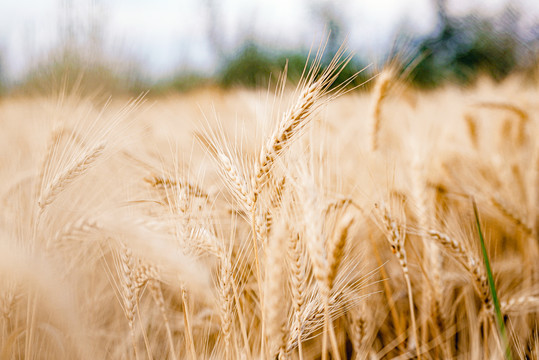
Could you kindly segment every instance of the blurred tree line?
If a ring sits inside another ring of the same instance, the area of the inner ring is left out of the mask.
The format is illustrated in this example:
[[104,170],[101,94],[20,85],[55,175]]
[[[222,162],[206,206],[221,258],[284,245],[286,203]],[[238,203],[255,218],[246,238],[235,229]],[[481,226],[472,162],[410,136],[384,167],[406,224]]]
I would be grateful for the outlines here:
[[[539,53],[539,25],[525,32],[520,25],[520,10],[509,3],[499,14],[489,16],[476,13],[459,16],[453,16],[448,13],[446,0],[432,0],[437,14],[437,24],[435,30],[427,36],[416,36],[403,42],[404,49],[395,48],[384,61],[399,66],[402,74],[406,73],[410,83],[420,88],[431,89],[449,82],[465,85],[471,84],[481,75],[486,75],[499,82],[513,72],[534,72],[538,70],[537,61]],[[209,82],[226,88],[234,86],[255,87],[266,87],[271,76],[276,77],[288,63],[288,77],[293,81],[298,81],[307,60],[308,51],[304,50],[289,52],[266,48],[254,39],[247,39],[236,53],[226,54],[217,37],[218,33],[213,29],[210,33],[211,42],[214,46],[221,60],[221,65],[216,74],[209,78],[194,74],[182,75],[166,85],[181,90],[189,89]],[[316,14],[324,24],[329,34],[326,54],[334,54],[343,41],[347,26],[335,8],[326,3],[315,10]],[[336,83],[343,81],[365,67],[367,62],[355,56]],[[360,73],[350,86],[357,86],[374,74],[368,70]],[[403,58],[402,54],[411,54]]]
[[[524,34],[520,26],[520,10],[509,4],[502,12],[490,17],[478,14],[469,14],[461,17],[448,15],[446,0],[434,0],[438,23],[435,30],[427,36],[413,38],[408,41],[403,41],[404,47],[400,53],[398,48],[385,60],[394,65],[400,61],[400,73],[407,73],[409,82],[418,87],[427,89],[436,87],[448,82],[464,85],[470,84],[481,75],[487,75],[499,82],[513,72],[534,72],[538,70],[537,63],[539,52],[539,26]],[[265,85],[264,79],[276,69],[282,69],[286,58],[289,59],[289,75],[293,80],[297,79],[307,59],[305,53],[283,53],[271,56],[262,48],[251,42],[247,42],[236,55],[224,63],[217,80],[223,87],[238,84],[252,87]],[[343,23],[331,12],[326,12],[326,27],[330,32],[327,54],[333,54],[342,41]],[[345,73],[341,75],[342,80],[366,66],[363,60],[354,58]],[[373,74],[367,71],[360,74],[351,86],[360,84]],[[402,58],[401,53],[411,53],[408,58]]]
[[[25,79],[15,86],[16,90],[22,92],[49,90],[61,81],[69,88],[77,87],[104,91],[110,93],[139,92],[143,89],[152,88],[154,93],[165,91],[186,91],[197,87],[210,85],[228,88],[237,86],[248,87],[267,87],[269,81],[274,82],[287,63],[287,76],[293,82],[297,82],[303,72],[308,56],[308,49],[283,51],[265,46],[255,37],[247,37],[239,48],[233,51],[227,50],[223,44],[218,3],[214,0],[206,0],[208,21],[208,42],[214,52],[218,65],[215,73],[205,74],[195,71],[183,70],[168,79],[152,84],[144,79],[142,68],[133,62],[126,64],[125,59],[115,62],[107,60],[102,47],[103,28],[100,14],[93,13],[82,32],[75,27],[70,0],[63,0],[65,17],[61,25],[62,38],[58,47],[46,58],[31,69]],[[487,16],[475,13],[461,16],[448,14],[446,0],[433,0],[437,15],[437,25],[434,31],[426,36],[414,36],[403,42],[404,47],[390,53],[384,61],[401,67],[402,72],[413,85],[422,88],[434,88],[448,81],[464,85],[471,83],[484,73],[499,82],[514,71],[527,72],[536,71],[539,47],[539,26],[525,32],[521,29],[519,8],[510,5],[496,15]],[[341,45],[347,32],[346,23],[336,7],[329,2],[322,2],[312,6],[313,17],[329,32],[324,63],[328,64],[331,57]],[[365,67],[368,62],[355,55],[335,83],[342,82]],[[372,69],[360,73],[349,86],[357,86],[373,75]],[[0,92],[2,89],[2,64],[0,55]]]
[[422,39],[415,39],[417,48],[416,55],[419,59],[412,73],[411,81],[418,86],[432,89],[448,80],[462,84],[468,84],[472,82],[481,74],[487,74],[496,81],[500,81],[514,71],[536,71],[538,54],[539,37],[538,28],[534,29],[529,33],[522,33],[519,22],[520,12],[518,8],[508,4],[503,11],[493,17],[488,17],[475,14],[469,14],[462,17],[453,17],[448,15],[446,0],[435,0],[437,12],[438,24],[436,31],[431,35]]

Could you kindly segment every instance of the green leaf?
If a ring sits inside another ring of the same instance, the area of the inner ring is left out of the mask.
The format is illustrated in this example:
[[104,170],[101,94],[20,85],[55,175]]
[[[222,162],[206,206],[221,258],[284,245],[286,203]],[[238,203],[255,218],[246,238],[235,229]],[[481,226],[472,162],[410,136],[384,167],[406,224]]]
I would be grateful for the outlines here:
[[512,356],[508,341],[503,317],[498,297],[496,291],[493,274],[491,269],[490,264],[480,223],[479,216],[476,203],[474,199],[472,199],[473,204],[473,208],[475,217],[480,240],[481,244],[482,253],[487,273],[488,282],[492,297],[494,305],[496,320],[497,325],[503,348],[505,348],[505,358],[511,360],[512,360]]

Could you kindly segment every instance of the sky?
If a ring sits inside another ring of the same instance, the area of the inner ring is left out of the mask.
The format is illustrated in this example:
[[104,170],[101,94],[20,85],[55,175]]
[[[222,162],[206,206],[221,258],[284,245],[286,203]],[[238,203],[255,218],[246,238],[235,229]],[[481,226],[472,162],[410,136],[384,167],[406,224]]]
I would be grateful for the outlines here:
[[[142,66],[154,78],[163,77],[180,69],[188,67],[211,72],[216,65],[215,53],[209,41],[209,29],[213,28],[216,35],[227,51],[235,49],[247,38],[253,37],[270,46],[283,49],[307,48],[323,35],[324,27],[320,9],[332,8],[345,26],[343,30],[352,48],[369,61],[374,61],[387,50],[399,29],[405,26],[417,34],[426,34],[436,26],[436,20],[432,0],[313,0],[111,0],[0,0],[0,54],[3,71],[8,80],[15,80],[24,75],[25,71],[49,53],[59,42],[71,18],[78,34],[89,33],[90,28],[98,29],[106,53],[113,58],[133,60]],[[504,7],[506,0],[448,0],[449,11],[454,14],[464,14],[472,10],[493,15]],[[518,0],[529,22],[539,23],[539,0]]]

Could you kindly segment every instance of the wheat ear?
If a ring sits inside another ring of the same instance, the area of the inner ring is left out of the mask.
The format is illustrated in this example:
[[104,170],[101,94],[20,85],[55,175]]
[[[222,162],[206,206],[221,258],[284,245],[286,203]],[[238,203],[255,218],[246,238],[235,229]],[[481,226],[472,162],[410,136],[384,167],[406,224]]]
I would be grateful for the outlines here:
[[[350,61],[350,57],[343,57],[345,51],[342,47],[335,55],[330,63],[320,76],[317,76],[320,64],[322,52],[318,54],[306,78],[303,83],[302,89],[298,99],[291,108],[282,115],[277,127],[262,148],[255,164],[255,170],[251,179],[255,198],[260,192],[267,179],[273,165],[276,160],[283,152],[302,132],[312,118],[312,116],[322,104],[322,99],[329,91],[329,89],[341,71]],[[341,90],[337,90],[333,96],[338,96]]]
[[479,149],[479,139],[478,135],[479,135],[477,120],[475,117],[470,114],[465,114],[464,117],[465,123],[466,121],[467,132],[469,136],[471,142],[474,149],[477,150]]
[[301,317],[305,300],[306,280],[306,271],[304,263],[303,248],[298,234],[291,231],[288,243],[288,256],[290,268],[290,276],[292,295],[292,301],[294,312],[292,332],[297,332],[298,336],[298,350],[300,360],[303,360],[303,350],[301,340],[301,330],[302,326]]
[[348,330],[349,334],[349,338],[352,344],[353,349],[356,355],[354,358],[358,360],[366,356],[361,357],[363,351],[364,352],[367,345],[367,336],[368,324],[369,318],[372,322],[372,317],[368,312],[365,302],[363,300],[359,309],[355,309],[352,311],[347,313]]
[[45,157],[43,158],[38,178],[40,183],[44,180],[45,176],[45,172],[57,151],[59,143],[64,136],[68,135],[71,140],[76,143],[82,147],[85,147],[85,142],[79,134],[73,130],[69,131],[64,127],[58,127],[52,131],[48,144]]
[[82,235],[89,233],[93,230],[102,230],[103,228],[97,219],[90,217],[81,217],[76,221],[70,222],[65,225],[62,229],[58,231],[46,245],[47,249],[52,246],[55,250],[63,249],[67,244],[68,240],[76,240],[80,241]]
[[61,174],[52,182],[42,194],[38,202],[39,205],[42,210],[48,205],[53,202],[60,193],[76,179],[85,173],[91,166],[103,153],[105,148],[105,144],[100,144],[82,158]]
[[137,358],[137,350],[134,323],[136,311],[136,303],[137,291],[135,261],[131,249],[122,242],[121,244],[120,255],[121,279],[123,306],[125,315],[128,321],[135,358]]
[[[251,239],[251,244],[254,255],[256,276],[261,309],[264,310],[264,301],[262,285],[263,285],[262,278],[259,251],[259,243],[263,238],[263,223],[260,218],[256,204],[257,197],[253,191],[249,191],[246,181],[240,174],[239,170],[232,162],[229,157],[222,152],[218,152],[217,157],[219,161],[221,169],[229,187],[232,191],[242,208],[249,216],[252,234]],[[265,332],[265,312],[261,311],[262,331]],[[262,353],[264,353],[265,341],[265,335],[262,333],[261,342]]]
[[2,291],[0,297],[0,309],[3,327],[2,325],[2,332],[3,339],[7,338],[12,330],[13,323],[13,316],[15,312],[16,304],[17,287],[15,282],[6,279],[1,283],[2,287]]
[[282,229],[271,238],[271,240],[266,248],[266,260],[265,283],[266,287],[264,297],[264,304],[266,313],[266,319],[265,324],[267,328],[266,332],[269,342],[269,349],[272,356],[283,352],[285,345],[285,312],[282,308],[283,292],[283,265],[282,260],[284,253],[283,249],[286,232]]
[[532,308],[539,309],[539,296],[529,295],[523,295],[525,296],[514,297],[509,299],[505,301],[501,301],[500,304],[503,313],[511,312],[515,309],[517,312],[522,309],[528,309]]
[[267,233],[269,233],[271,230],[275,216],[281,206],[282,200],[283,195],[285,191],[286,180],[286,176],[282,176],[281,180],[274,186],[273,193],[270,199],[270,204],[269,208],[266,212],[265,220]]
[[338,346],[333,329],[331,325],[331,319],[329,315],[329,301],[331,289],[329,285],[329,269],[327,255],[325,247],[326,242],[321,220],[316,211],[317,207],[315,192],[313,191],[306,202],[305,212],[307,216],[306,225],[307,244],[306,246],[313,268],[313,272],[319,288],[324,304],[325,314],[324,329],[322,345],[322,360],[327,359],[327,336],[329,335],[331,343],[333,355],[336,359],[340,359]]
[[252,198],[249,193],[245,179],[241,176],[239,171],[237,167],[233,164],[229,157],[223,153],[219,153],[217,157],[220,163],[225,178],[229,186],[232,190],[236,198],[240,200],[240,204],[244,210],[250,213],[252,211],[254,203]]
[[373,91],[373,96],[371,110],[371,150],[374,151],[378,150],[379,146],[379,135],[381,127],[382,121],[382,113],[383,103],[388,94],[391,83],[393,77],[391,72],[388,70],[384,70],[379,76],[376,83],[375,87]]
[[392,251],[397,258],[402,269],[408,292],[409,307],[413,334],[417,353],[416,354],[419,360],[421,359],[418,333],[416,323],[412,288],[409,273],[406,251],[404,247],[405,235],[404,230],[399,225],[396,220],[394,220],[386,206],[382,203],[382,217],[386,232],[389,236],[386,237],[390,244]]
[[262,294],[262,279],[260,267],[260,263],[258,249],[258,242],[261,238],[261,233],[262,233],[260,220],[257,214],[255,199],[253,193],[249,191],[245,179],[240,174],[238,169],[224,153],[220,152],[217,156],[219,160],[225,178],[229,186],[232,190],[235,196],[239,201],[240,205],[250,216],[252,231],[252,247],[255,257],[256,273],[257,281],[259,288],[259,294]]
[[226,256],[221,259],[221,264],[219,282],[220,307],[221,327],[225,350],[225,359],[230,359],[230,348],[231,350],[230,342],[232,323],[233,302],[232,293],[232,266],[230,260]]
[[449,236],[436,230],[428,230],[427,233],[430,237],[437,241],[452,253],[456,258],[472,276],[475,284],[475,287],[479,294],[483,304],[488,312],[492,314],[492,305],[488,283],[486,274],[483,267],[481,266],[481,262],[477,257],[473,256],[471,252],[464,248],[462,244]]
[[144,181],[153,187],[158,188],[170,188],[175,187],[187,190],[188,195],[198,197],[208,198],[209,194],[206,192],[198,185],[182,179],[156,175],[154,175],[144,178]]
[[314,82],[304,89],[295,105],[284,114],[280,122],[278,127],[261,150],[253,180],[255,194],[259,192],[262,185],[266,179],[274,162],[302,128],[305,127],[306,123],[314,108],[316,102],[320,96],[323,89],[319,82]]
[[[260,266],[258,255],[258,240],[263,238],[263,234],[260,217],[258,213],[257,199],[267,179],[271,169],[275,161],[306,126],[313,113],[321,104],[320,100],[327,92],[330,86],[335,80],[338,74],[349,61],[349,57],[341,60],[345,49],[341,47],[327,68],[318,77],[318,72],[322,53],[317,54],[314,64],[309,71],[306,78],[300,87],[302,90],[298,99],[295,103],[282,117],[275,130],[267,142],[263,145],[259,155],[254,165],[254,169],[251,175],[251,192],[247,193],[248,189],[246,184],[238,178],[239,173],[235,173],[232,164],[222,152],[218,153],[218,157],[228,173],[229,182],[240,200],[244,204],[251,219],[253,249],[255,253],[256,268],[259,293],[262,295]],[[262,316],[262,332],[266,331],[264,310]],[[265,334],[261,335],[262,354],[264,352]],[[264,309],[264,299],[261,295],[260,302]]]
[[534,232],[532,227],[528,225],[526,221],[509,208],[500,197],[492,196],[490,199],[492,204],[508,219],[512,222],[519,228],[528,236],[533,236]]
[[333,238],[329,245],[328,250],[328,270],[327,279],[328,285],[331,289],[337,274],[338,269],[342,259],[344,250],[348,236],[349,230],[355,220],[352,216],[348,215],[342,220],[337,232],[337,236]]
[[480,102],[474,105],[476,106],[485,108],[506,110],[516,115],[519,119],[518,133],[515,140],[519,146],[523,146],[526,142],[527,138],[526,126],[529,121],[529,115],[527,111],[516,105],[510,103],[498,102],[490,102]]

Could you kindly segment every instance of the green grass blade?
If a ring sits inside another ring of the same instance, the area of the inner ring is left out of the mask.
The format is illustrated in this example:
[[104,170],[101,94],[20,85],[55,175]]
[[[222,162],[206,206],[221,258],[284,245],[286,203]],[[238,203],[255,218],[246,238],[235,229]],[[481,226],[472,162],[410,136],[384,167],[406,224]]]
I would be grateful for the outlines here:
[[512,360],[512,356],[507,337],[506,330],[503,317],[501,310],[499,299],[498,299],[494,282],[494,278],[492,273],[483,235],[481,228],[477,206],[475,201],[473,198],[473,208],[475,217],[480,240],[481,244],[482,253],[485,264],[489,286],[491,293],[495,310],[496,320],[503,348],[505,349],[505,358],[511,360]]

